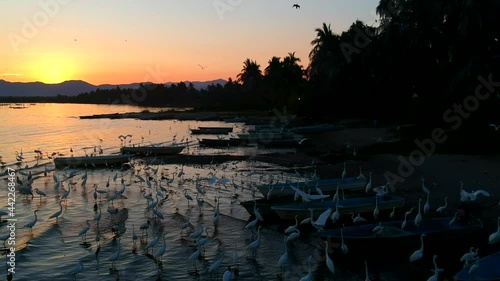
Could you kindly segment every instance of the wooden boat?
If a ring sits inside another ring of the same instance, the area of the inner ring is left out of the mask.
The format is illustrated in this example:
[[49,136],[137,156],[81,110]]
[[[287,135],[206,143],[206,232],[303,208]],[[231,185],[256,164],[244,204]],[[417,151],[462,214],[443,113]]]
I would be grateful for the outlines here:
[[258,209],[261,215],[265,218],[265,222],[275,222],[280,220],[279,216],[270,207],[276,205],[281,205],[286,204],[293,200],[293,196],[283,196],[279,197],[268,200],[265,198],[240,202],[240,205],[244,207],[250,215],[250,216],[255,217],[254,210],[254,206]]
[[414,251],[419,249],[423,243],[425,249],[449,249],[442,252],[439,256],[441,262],[454,260],[458,256],[465,251],[469,249],[470,243],[474,244],[481,238],[484,227],[481,221],[458,222],[451,225],[449,224],[453,217],[431,218],[424,218],[418,228],[414,224],[413,215],[412,219],[408,219],[405,229],[401,231],[401,225],[403,221],[382,222],[383,230],[379,232],[373,232],[374,228],[380,224],[376,223],[352,225],[345,227],[337,227],[341,224],[336,224],[337,228],[329,230],[310,233],[312,236],[326,241],[334,248],[340,248],[342,241],[343,240],[348,249],[348,256],[344,255],[340,249],[333,251],[340,256],[351,259],[380,259],[380,253],[385,253],[389,260],[384,260],[384,262],[400,261],[407,261],[410,256]]
[[199,127],[196,129],[190,129],[191,133],[194,134],[227,134],[233,131],[233,127]]
[[216,139],[202,138],[199,142],[199,144],[204,146],[211,147],[220,147],[239,146],[245,146],[249,143],[246,141],[238,138],[220,139]]
[[54,163],[57,168],[63,168],[68,166],[71,167],[91,167],[104,166],[106,167],[117,166],[130,161],[134,155],[130,154],[118,154],[116,155],[89,156],[75,157],[57,157],[53,159]]
[[[313,214],[318,215],[330,208],[335,211],[336,207],[336,200],[326,200],[322,201],[318,201],[304,202],[274,206],[270,208],[283,220],[294,220],[295,216],[300,220],[311,217],[311,210],[313,210]],[[342,199],[338,200],[338,208],[340,215],[364,213],[372,213],[375,207],[375,196],[368,197],[357,197]],[[405,198],[400,196],[385,196],[378,199],[378,209],[381,211],[394,208],[403,207],[405,203]]]
[[313,125],[296,127],[289,129],[295,133],[302,134],[307,134],[320,133],[333,131],[342,130],[344,127],[340,125],[324,124],[320,124],[316,125]]
[[[481,258],[475,262],[470,264],[464,268],[454,275],[454,281],[470,281],[474,280],[481,281],[485,281],[500,280],[500,251]],[[472,270],[470,273],[472,265],[476,266]]]
[[184,150],[185,146],[183,145],[172,145],[168,146],[126,146],[121,148],[121,153],[124,154],[130,154],[151,155],[173,155],[181,153]]
[[291,183],[280,183],[272,185],[267,184],[259,185],[258,184],[257,188],[265,197],[271,188],[273,188],[272,195],[294,195],[295,191],[291,187],[291,185],[298,188],[307,193],[311,190],[311,193],[315,193],[316,187],[320,188],[324,194],[332,194],[336,192],[338,185],[339,192],[346,191],[364,191],[366,184],[366,180],[358,180],[357,177],[349,177],[345,178],[338,178],[322,179]]
[[[434,236],[441,236],[445,233],[447,236],[454,235],[461,235],[483,229],[484,225],[480,220],[476,220],[469,222],[458,222],[450,224],[454,217],[442,217],[440,218],[431,218],[423,219],[419,227],[415,226],[413,220],[408,220],[403,230],[401,227],[404,221],[400,220],[384,222],[372,224],[363,224],[343,228],[343,238],[345,242],[362,243],[370,244],[377,243],[393,243],[397,239],[399,240],[410,239],[417,242],[421,234],[425,234],[427,238]],[[313,233],[314,236],[336,240],[342,240],[341,228],[337,228],[330,230],[322,231]],[[374,231],[375,227],[381,226],[380,231]]]

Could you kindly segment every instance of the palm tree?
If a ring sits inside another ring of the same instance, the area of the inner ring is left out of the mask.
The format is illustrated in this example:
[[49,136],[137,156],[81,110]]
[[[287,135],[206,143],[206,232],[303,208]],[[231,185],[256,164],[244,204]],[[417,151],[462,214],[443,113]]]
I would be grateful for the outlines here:
[[243,62],[243,67],[241,71],[237,76],[237,80],[249,89],[251,90],[255,88],[260,82],[262,79],[262,73],[260,69],[260,65],[256,62],[248,58]]

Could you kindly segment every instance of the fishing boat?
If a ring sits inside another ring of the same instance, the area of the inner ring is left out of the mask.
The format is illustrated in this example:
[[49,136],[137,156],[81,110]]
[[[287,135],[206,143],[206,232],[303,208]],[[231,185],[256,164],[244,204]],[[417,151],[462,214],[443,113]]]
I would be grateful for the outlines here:
[[249,143],[247,141],[237,138],[221,139],[217,139],[203,138],[199,140],[199,144],[203,146],[212,147],[221,147],[240,146],[245,146]]
[[227,134],[233,131],[233,127],[200,127],[191,129],[190,128],[191,134]]
[[468,244],[464,245],[463,241],[473,241],[477,240],[484,227],[482,222],[478,220],[464,221],[460,221],[450,224],[454,217],[442,217],[438,218],[424,218],[418,227],[414,225],[414,219],[408,220],[404,228],[401,229],[403,221],[399,220],[374,223],[353,225],[345,227],[339,227],[329,230],[313,232],[311,236],[327,241],[334,248],[341,248],[342,242],[347,246],[349,255],[352,259],[361,256],[364,258],[380,258],[380,253],[383,252],[393,260],[407,260],[412,254],[416,250],[424,245],[424,249],[450,249],[449,251],[440,255],[441,260],[450,260],[459,253],[463,252],[463,248],[468,248]]
[[134,155],[130,154],[118,154],[116,155],[108,155],[92,156],[70,157],[57,157],[53,159],[54,163],[57,168],[72,167],[92,167],[103,166],[107,167],[118,166],[122,164],[130,161]]
[[423,219],[419,226],[416,226],[412,220],[407,221],[403,229],[402,227],[404,220],[389,221],[371,224],[367,224],[355,225],[343,228],[343,234],[340,228],[312,233],[314,236],[336,240],[341,240],[343,235],[344,242],[363,243],[369,244],[378,243],[393,243],[397,240],[403,241],[408,240],[413,241],[418,240],[421,235],[425,234],[427,238],[434,236],[451,235],[461,235],[483,229],[483,223],[479,220],[475,220],[467,222],[458,221],[454,223],[450,223],[455,217],[441,217],[437,218],[431,218]]
[[318,188],[325,194],[331,194],[336,192],[338,187],[339,191],[342,192],[346,191],[350,192],[357,191],[364,191],[366,184],[366,180],[360,179],[356,177],[346,177],[344,178],[339,178],[319,179],[288,183],[266,184],[257,185],[257,189],[265,196],[267,196],[267,194],[271,188],[273,189],[272,194],[275,195],[295,195],[295,190],[290,186],[293,186],[307,193],[309,192],[309,189],[314,192]]
[[244,207],[251,216],[255,216],[254,208],[258,209],[261,215],[265,218],[265,222],[276,222],[280,219],[278,215],[270,207],[277,205],[281,205],[289,203],[294,198],[291,196],[280,196],[282,197],[277,197],[267,201],[267,198],[260,198],[260,199],[244,201],[240,202],[240,205]]
[[173,155],[181,153],[184,150],[185,146],[183,145],[172,145],[168,146],[125,146],[121,148],[121,153],[124,154],[130,154],[151,155]]
[[[386,196],[376,199],[376,196],[368,196],[364,197],[355,197],[338,200],[338,210],[340,215],[364,213],[372,213],[376,204],[380,211],[391,209],[394,207],[403,207],[405,203],[405,198],[400,196]],[[300,220],[310,217],[315,213],[319,215],[321,213],[329,209],[335,210],[336,208],[337,200],[325,200],[321,201],[301,202],[274,206],[270,207],[280,218],[282,220],[294,220],[295,216]]]
[[453,277],[455,281],[470,281],[474,280],[481,281],[485,281],[500,280],[500,251],[494,253],[487,256],[481,258],[475,262],[468,265],[461,270],[457,273]]

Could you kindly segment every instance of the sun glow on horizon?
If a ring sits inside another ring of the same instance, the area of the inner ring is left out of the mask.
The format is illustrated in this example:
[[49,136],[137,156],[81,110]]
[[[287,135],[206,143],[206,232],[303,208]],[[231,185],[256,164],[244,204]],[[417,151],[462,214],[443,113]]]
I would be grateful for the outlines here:
[[35,81],[37,81],[49,84],[55,84],[74,79],[76,73],[76,69],[75,65],[70,58],[65,57],[56,55],[47,57],[33,64],[31,71],[31,75]]

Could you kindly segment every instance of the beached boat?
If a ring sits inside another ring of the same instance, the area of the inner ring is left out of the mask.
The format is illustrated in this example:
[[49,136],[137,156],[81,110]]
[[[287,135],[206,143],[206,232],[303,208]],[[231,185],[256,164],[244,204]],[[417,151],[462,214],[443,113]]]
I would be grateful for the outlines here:
[[119,154],[115,155],[110,155],[92,156],[70,157],[57,157],[53,159],[54,163],[57,168],[72,167],[95,167],[100,166],[109,167],[118,166],[131,160],[133,156],[132,154]]
[[246,141],[238,138],[220,139],[216,139],[202,138],[199,142],[200,145],[210,147],[220,147],[241,146],[245,146],[249,143]]
[[339,178],[321,179],[305,181],[301,182],[283,183],[279,183],[271,185],[267,184],[262,184],[257,186],[257,188],[265,197],[271,188],[273,188],[272,195],[294,195],[295,191],[290,187],[293,186],[298,188],[307,193],[308,193],[310,188],[312,193],[315,193],[316,187],[320,189],[324,194],[331,194],[335,193],[338,186],[339,192],[346,191],[350,192],[357,191],[364,191],[366,184],[366,180],[360,180],[356,177],[348,177],[344,178]]
[[[470,281],[474,280],[481,281],[487,281],[500,280],[500,251],[481,258],[475,262],[470,264],[464,268],[454,275],[454,281]],[[472,265],[475,267],[471,269]]]
[[124,154],[130,154],[151,155],[173,155],[181,153],[184,150],[185,146],[183,145],[172,145],[168,146],[126,146],[121,148],[121,153]]
[[200,127],[191,129],[190,128],[191,134],[227,134],[233,131],[233,127]]
[[[313,210],[313,214],[319,215],[319,214],[328,209],[336,210],[337,200],[324,200],[322,201],[300,202],[288,204],[273,206],[270,208],[283,220],[294,220],[295,216],[300,220],[311,217],[311,210]],[[357,197],[342,199],[338,199],[338,206],[339,214],[342,215],[354,213],[354,214],[363,213],[372,213],[376,204],[376,200],[375,196],[370,196],[368,197]],[[377,205],[380,211],[394,208],[403,207],[405,203],[405,198],[400,196],[385,196],[378,199]]]
[[302,134],[307,134],[320,133],[334,131],[340,130],[344,129],[344,126],[339,125],[325,124],[317,124],[319,125],[314,125],[295,127],[289,129],[295,133]]

